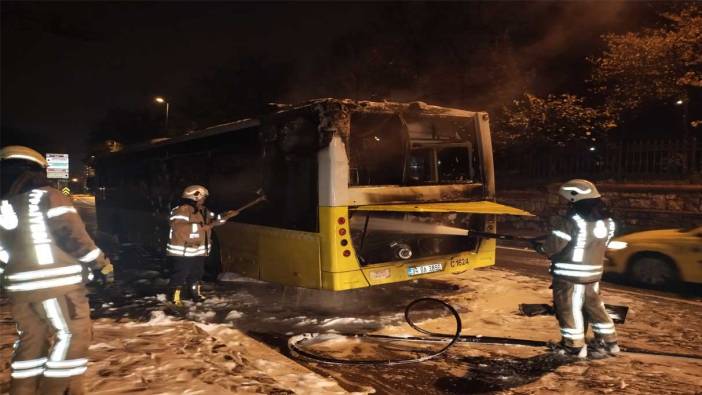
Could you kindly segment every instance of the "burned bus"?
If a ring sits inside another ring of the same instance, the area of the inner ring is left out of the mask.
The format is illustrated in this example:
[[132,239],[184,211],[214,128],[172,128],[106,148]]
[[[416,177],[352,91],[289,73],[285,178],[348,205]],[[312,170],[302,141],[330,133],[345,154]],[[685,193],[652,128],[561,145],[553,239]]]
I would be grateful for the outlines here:
[[530,215],[524,211],[496,203],[488,114],[433,106],[419,102],[401,103],[321,99],[295,106],[283,107],[261,117],[219,125],[175,138],[135,145],[99,157],[96,162],[97,182],[96,204],[99,228],[123,243],[142,246],[156,254],[163,254],[168,234],[168,213],[186,185],[203,184],[211,191],[207,206],[216,211],[235,208],[252,199],[256,190],[263,189],[267,199],[214,230],[216,244],[210,257],[219,270],[286,285],[329,290],[347,290],[494,265],[496,241],[471,236],[467,230],[495,232],[497,215]]

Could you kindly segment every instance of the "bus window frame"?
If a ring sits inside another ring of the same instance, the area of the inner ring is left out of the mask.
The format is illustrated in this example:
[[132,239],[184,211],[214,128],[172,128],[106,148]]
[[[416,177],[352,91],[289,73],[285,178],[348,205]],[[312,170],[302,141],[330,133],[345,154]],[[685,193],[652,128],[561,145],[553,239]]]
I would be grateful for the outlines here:
[[[430,164],[431,168],[431,180],[414,184],[409,181],[407,177],[409,171],[410,161],[406,160],[405,176],[404,185],[440,185],[463,184],[477,184],[482,182],[478,179],[475,179],[476,174],[473,161],[479,163],[480,159],[477,150],[472,147],[476,145],[469,141],[461,142],[436,142],[432,140],[414,140],[410,142],[410,148],[407,158],[409,158],[415,149],[427,149],[432,151],[432,160]],[[474,175],[474,179],[469,182],[462,182],[455,180],[447,182],[440,182],[439,171],[438,154],[440,150],[445,148],[465,148],[471,155],[468,169],[469,173]]]

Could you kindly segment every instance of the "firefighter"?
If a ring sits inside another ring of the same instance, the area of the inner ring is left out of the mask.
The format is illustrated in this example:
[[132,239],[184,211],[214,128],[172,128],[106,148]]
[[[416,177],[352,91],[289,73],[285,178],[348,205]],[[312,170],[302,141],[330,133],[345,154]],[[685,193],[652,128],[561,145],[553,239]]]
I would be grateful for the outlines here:
[[558,354],[580,358],[587,357],[587,347],[585,343],[585,335],[588,323],[592,326],[595,339],[593,350],[595,355],[607,356],[619,353],[614,324],[605,309],[604,304],[599,294],[599,282],[602,276],[604,256],[608,244],[615,232],[615,222],[609,216],[600,194],[594,184],[586,180],[575,179],[567,182],[559,188],[559,195],[569,201],[569,207],[564,217],[559,217],[555,226],[544,242],[541,249],[551,260],[553,299],[562,337],[557,349]]
[[19,146],[6,146],[0,150],[1,195],[0,218],[0,271],[4,276],[4,287],[9,298],[12,316],[16,322],[18,335],[11,363],[11,394],[83,394],[82,374],[87,370],[87,353],[92,334],[89,306],[84,282],[96,272],[102,276],[112,272],[112,265],[86,232],[84,224],[72,204],[71,200],[49,185],[46,175],[47,162],[42,155],[30,148]]
[[189,296],[196,302],[203,300],[204,298],[201,292],[201,279],[204,273],[205,261],[211,250],[211,231],[213,227],[224,224],[229,219],[239,214],[237,210],[233,210],[217,215],[205,207],[204,203],[209,194],[208,190],[200,185],[190,185],[183,191],[179,205],[170,211],[170,232],[167,247],[167,254],[170,258],[173,268],[173,272],[170,279],[170,292],[169,299],[177,305],[182,305],[182,300]]

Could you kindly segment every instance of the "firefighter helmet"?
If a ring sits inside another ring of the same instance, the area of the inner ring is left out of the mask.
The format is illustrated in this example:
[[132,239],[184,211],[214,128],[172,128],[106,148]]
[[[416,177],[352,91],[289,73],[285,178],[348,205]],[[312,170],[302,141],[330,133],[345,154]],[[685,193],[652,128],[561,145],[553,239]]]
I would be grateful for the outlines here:
[[601,197],[601,196],[596,187],[592,182],[582,179],[573,179],[563,184],[559,189],[559,194],[567,200],[571,202],[575,202],[586,199],[592,199]]
[[182,197],[183,198],[189,199],[197,202],[204,199],[209,196],[209,192],[204,186],[198,185],[192,185],[185,188],[183,192]]
[[12,146],[7,146],[0,149],[0,160],[16,159],[29,161],[39,165],[43,168],[47,168],[48,164],[47,160],[38,152],[30,148],[24,146],[14,145],[10,145]]

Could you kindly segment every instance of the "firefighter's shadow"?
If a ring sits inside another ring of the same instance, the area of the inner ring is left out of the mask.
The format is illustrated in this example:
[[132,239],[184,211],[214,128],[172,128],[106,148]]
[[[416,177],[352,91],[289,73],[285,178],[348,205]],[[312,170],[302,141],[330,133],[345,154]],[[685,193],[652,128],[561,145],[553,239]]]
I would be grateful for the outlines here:
[[489,393],[497,391],[501,391],[520,386],[536,381],[547,373],[552,372],[562,366],[575,363],[575,361],[556,357],[551,352],[524,358],[513,356],[486,356],[464,357],[459,359],[460,363],[467,365],[469,371],[464,377],[447,376],[439,378],[435,383],[435,387],[445,394],[472,394]]

